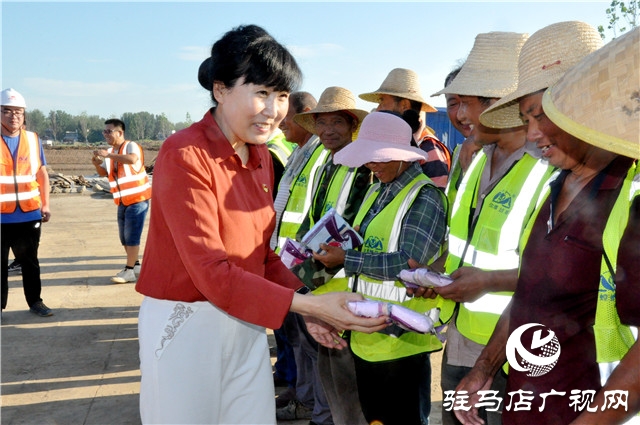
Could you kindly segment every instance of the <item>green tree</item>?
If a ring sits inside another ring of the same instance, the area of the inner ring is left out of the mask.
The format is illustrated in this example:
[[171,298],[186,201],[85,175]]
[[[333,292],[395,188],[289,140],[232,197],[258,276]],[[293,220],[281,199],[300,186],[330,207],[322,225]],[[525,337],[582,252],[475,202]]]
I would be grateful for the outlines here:
[[27,111],[25,121],[26,119],[27,129],[36,133],[41,137],[41,138],[45,136],[45,132],[49,127],[49,122],[47,118],[41,110],[37,109]]
[[[612,0],[610,7],[606,9],[606,11],[608,22],[606,29],[611,30],[613,34],[613,39],[624,32],[638,26],[639,11],[638,8],[638,1],[634,0],[627,2]],[[606,38],[604,26],[601,25],[597,28],[603,40]]]
[[171,133],[174,127],[172,123],[168,119],[164,113],[160,115],[156,115],[156,123],[155,132],[152,136],[153,139],[158,139],[163,140],[167,138]]
[[78,125],[80,129],[79,133],[81,138],[83,142],[88,142],[89,123],[89,119],[88,115],[86,111],[84,111],[77,117]]
[[51,128],[55,136],[56,140],[63,140],[64,136],[67,131],[76,132],[74,131],[79,131],[78,122],[77,118],[66,112],[59,110],[55,111],[50,111],[49,115],[49,119],[51,124]]

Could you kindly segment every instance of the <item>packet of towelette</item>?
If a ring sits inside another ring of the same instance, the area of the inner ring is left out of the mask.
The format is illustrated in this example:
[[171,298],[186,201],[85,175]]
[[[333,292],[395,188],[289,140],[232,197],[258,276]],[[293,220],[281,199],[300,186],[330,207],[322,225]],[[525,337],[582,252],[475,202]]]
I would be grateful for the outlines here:
[[447,275],[431,271],[425,268],[420,268],[416,269],[411,269],[403,270],[399,273],[398,278],[405,286],[415,288],[420,286],[423,287],[441,287],[446,286],[453,282],[453,279]]

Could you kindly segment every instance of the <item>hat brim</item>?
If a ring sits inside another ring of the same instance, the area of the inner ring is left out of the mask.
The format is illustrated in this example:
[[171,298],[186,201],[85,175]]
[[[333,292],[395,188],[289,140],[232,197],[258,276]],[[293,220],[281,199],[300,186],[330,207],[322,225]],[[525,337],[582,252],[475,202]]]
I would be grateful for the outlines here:
[[545,91],[542,101],[542,105],[545,113],[549,119],[561,129],[579,139],[587,143],[602,149],[621,155],[632,158],[640,159],[640,144],[603,133],[588,127],[573,120],[561,112],[554,104],[552,99],[554,86]]
[[356,131],[357,132],[363,120],[368,114],[368,112],[360,109],[327,109],[317,108],[307,112],[296,114],[292,120],[302,127],[310,133],[317,135],[315,128],[315,122],[314,115],[317,114],[325,113],[346,112],[356,117],[358,121],[358,125]]
[[385,94],[392,96],[400,97],[419,102],[422,104],[421,111],[430,112],[439,112],[436,108],[429,104],[423,99],[418,95],[414,95],[410,93],[401,93],[386,91],[376,91],[376,92],[360,94],[359,97],[364,100],[370,102],[378,104],[380,95]]
[[402,161],[406,162],[423,161],[428,159],[427,154],[420,149],[410,146],[399,146],[398,144],[388,143],[359,138],[347,145],[334,155],[334,163],[344,165],[350,167],[359,167],[369,162],[379,162]]

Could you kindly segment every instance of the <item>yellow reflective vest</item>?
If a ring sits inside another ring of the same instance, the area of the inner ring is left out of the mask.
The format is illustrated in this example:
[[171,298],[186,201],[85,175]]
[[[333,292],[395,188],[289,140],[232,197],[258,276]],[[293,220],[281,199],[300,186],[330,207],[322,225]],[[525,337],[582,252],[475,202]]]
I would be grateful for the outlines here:
[[[424,174],[420,174],[408,185],[399,192],[390,203],[383,208],[370,222],[363,237],[364,243],[361,248],[362,252],[394,252],[398,250],[398,246],[402,222],[422,187],[427,184],[436,187]],[[397,338],[383,333],[367,334],[353,331],[351,335],[350,345],[353,352],[362,359],[373,362],[391,360],[441,349],[442,345],[435,335],[406,332]],[[387,301],[404,306],[418,312],[423,313],[438,305],[436,299],[412,298],[407,296],[405,287],[397,280],[381,281],[361,274],[349,279],[349,289],[355,289],[369,300]],[[379,183],[370,189],[353,224],[359,226],[379,194]]]
[[[334,208],[338,214],[342,215],[346,208],[348,199],[354,184],[358,168],[351,168],[340,164],[331,177],[331,180],[327,188],[324,203],[321,207],[321,212],[318,216],[323,216],[330,208]],[[321,171],[318,175],[318,181],[314,183],[314,191],[315,191],[312,208],[309,214],[311,227],[315,224],[314,217],[317,212],[313,209],[316,205],[315,199],[317,198],[319,184],[323,174]]]
[[267,141],[267,145],[268,149],[279,161],[283,167],[286,166],[289,157],[293,151],[296,145],[293,143],[287,141],[285,136],[283,133],[279,133]]
[[[471,223],[475,209],[478,203],[478,191],[483,170],[487,161],[487,156],[483,151],[479,151],[464,176],[452,208],[448,244],[449,253],[445,265],[445,272],[451,273],[462,266],[472,266],[485,270],[502,270],[517,269],[519,265],[518,243],[524,227],[535,208],[535,203],[545,183],[554,170],[549,165],[527,154],[518,160],[487,195],[475,223]],[[467,338],[479,344],[486,345],[500,316],[510,301],[513,292],[488,292],[475,301],[460,303],[456,324],[459,332]]]
[[[603,240],[604,254],[601,261],[600,280],[594,327],[594,334],[596,346],[596,360],[599,365],[601,381],[603,386],[617,365],[637,339],[638,329],[621,324],[615,305],[616,286],[614,281],[619,244],[628,221],[630,207],[634,198],[640,195],[640,169],[637,160],[630,168],[624,181],[619,195],[611,211],[603,233]],[[530,236],[531,228],[540,208],[550,193],[548,186],[540,195],[534,215],[523,233],[520,243],[520,250],[523,251]]]
[[297,176],[295,181],[289,188],[290,193],[284,210],[282,214],[278,234],[278,241],[277,252],[281,249],[287,237],[295,240],[296,234],[305,217],[309,212],[314,195],[313,191],[314,187],[313,183],[316,179],[316,175],[328,158],[330,151],[324,148],[321,142],[313,152],[306,164]]

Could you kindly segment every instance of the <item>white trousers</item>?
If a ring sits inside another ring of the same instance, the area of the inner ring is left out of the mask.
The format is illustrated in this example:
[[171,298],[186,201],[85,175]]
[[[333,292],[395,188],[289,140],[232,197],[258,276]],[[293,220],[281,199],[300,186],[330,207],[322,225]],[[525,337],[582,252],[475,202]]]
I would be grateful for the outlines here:
[[208,302],[185,303],[145,297],[140,308],[138,331],[139,335],[141,380],[140,399],[140,413],[143,424],[276,424],[274,392],[269,351],[265,329],[234,318]]

